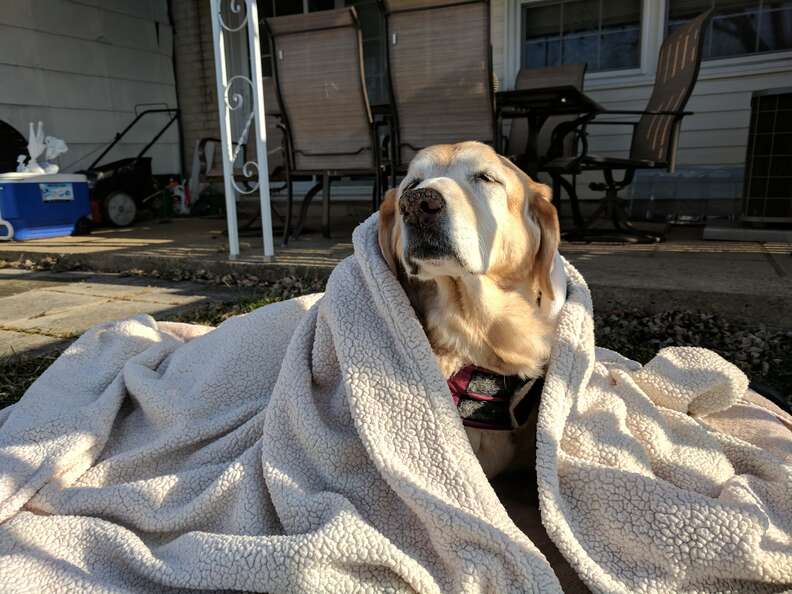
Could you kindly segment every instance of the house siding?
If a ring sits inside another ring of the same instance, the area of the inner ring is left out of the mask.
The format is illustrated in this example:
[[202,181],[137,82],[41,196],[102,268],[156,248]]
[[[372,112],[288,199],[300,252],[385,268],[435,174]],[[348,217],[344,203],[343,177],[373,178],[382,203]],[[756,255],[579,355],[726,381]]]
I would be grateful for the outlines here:
[[[73,171],[86,167],[113,138],[135,117],[135,104],[152,103],[176,108],[177,102],[172,60],[172,31],[169,21],[166,0],[105,2],[101,0],[38,0],[31,2],[5,2],[0,16],[0,117],[27,136],[29,122],[44,121],[45,133],[64,139],[70,150],[60,159],[64,170]],[[109,160],[132,156],[145,146],[165,122],[164,116],[148,116],[104,159]],[[174,124],[150,151],[155,173],[172,173],[180,170],[178,129]]]

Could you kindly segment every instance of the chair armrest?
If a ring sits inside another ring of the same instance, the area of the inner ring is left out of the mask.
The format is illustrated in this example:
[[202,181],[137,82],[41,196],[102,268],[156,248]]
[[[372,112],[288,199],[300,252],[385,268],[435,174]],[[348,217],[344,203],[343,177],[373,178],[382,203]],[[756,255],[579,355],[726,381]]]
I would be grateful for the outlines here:
[[594,120],[587,123],[587,126],[596,125],[612,125],[617,126],[619,125],[636,127],[639,122],[629,121],[598,121]]
[[607,110],[598,113],[601,115],[672,115],[680,117],[689,115],[693,115],[694,112],[686,111],[677,111],[661,110],[657,111],[645,110]]

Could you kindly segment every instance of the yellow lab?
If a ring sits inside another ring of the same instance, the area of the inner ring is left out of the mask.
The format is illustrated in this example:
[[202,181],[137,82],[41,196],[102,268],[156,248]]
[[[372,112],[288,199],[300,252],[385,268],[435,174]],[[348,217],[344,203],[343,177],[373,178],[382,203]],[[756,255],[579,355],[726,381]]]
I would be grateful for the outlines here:
[[533,465],[533,434],[531,421],[541,390],[541,379],[549,358],[556,317],[565,296],[565,276],[558,256],[559,226],[549,187],[535,182],[505,158],[499,156],[488,146],[475,142],[428,147],[417,154],[399,188],[389,191],[380,209],[379,240],[382,255],[403,286],[425,330],[441,370],[446,378],[474,449],[488,477],[492,477],[514,463]]

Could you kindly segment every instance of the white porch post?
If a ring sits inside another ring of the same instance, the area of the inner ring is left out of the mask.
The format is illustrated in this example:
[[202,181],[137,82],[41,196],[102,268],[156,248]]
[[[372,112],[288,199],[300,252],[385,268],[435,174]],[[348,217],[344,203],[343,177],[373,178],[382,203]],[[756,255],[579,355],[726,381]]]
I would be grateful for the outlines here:
[[[264,256],[268,258],[274,256],[270,203],[265,116],[260,51],[260,41],[258,21],[257,0],[244,0],[245,12],[240,18],[240,22],[232,26],[225,22],[221,13],[221,0],[211,0],[211,7],[218,106],[218,114],[221,139],[230,259],[239,256],[239,242],[236,203],[237,194],[250,194],[259,189],[263,238]],[[237,73],[228,78],[225,48],[227,35],[239,32],[247,28],[247,40],[251,73]],[[249,182],[241,188],[234,178],[234,167],[242,148],[247,144],[250,127],[255,122],[257,160],[248,160],[242,164],[242,175],[248,179],[258,174],[258,182]],[[231,128],[231,112],[244,108],[245,98],[241,92],[231,92],[231,86],[239,82],[249,85],[253,103],[239,138],[233,139]],[[240,0],[231,0],[228,5],[231,13],[240,14],[242,10]]]
[[268,170],[268,160],[266,130],[265,107],[263,92],[263,84],[257,0],[247,0],[248,6],[248,38],[254,93],[253,91],[259,182],[259,188],[264,256],[269,257],[274,256],[274,251]]

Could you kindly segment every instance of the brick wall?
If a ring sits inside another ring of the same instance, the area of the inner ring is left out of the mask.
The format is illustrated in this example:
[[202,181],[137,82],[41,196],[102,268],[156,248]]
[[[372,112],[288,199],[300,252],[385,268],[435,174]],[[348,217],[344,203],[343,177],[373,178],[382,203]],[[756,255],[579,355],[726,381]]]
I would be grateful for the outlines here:
[[212,30],[210,15],[210,2],[206,0],[171,0],[171,7],[174,24],[176,76],[176,85],[181,115],[184,145],[186,176],[190,175],[194,148],[197,141],[204,137],[219,138]]

